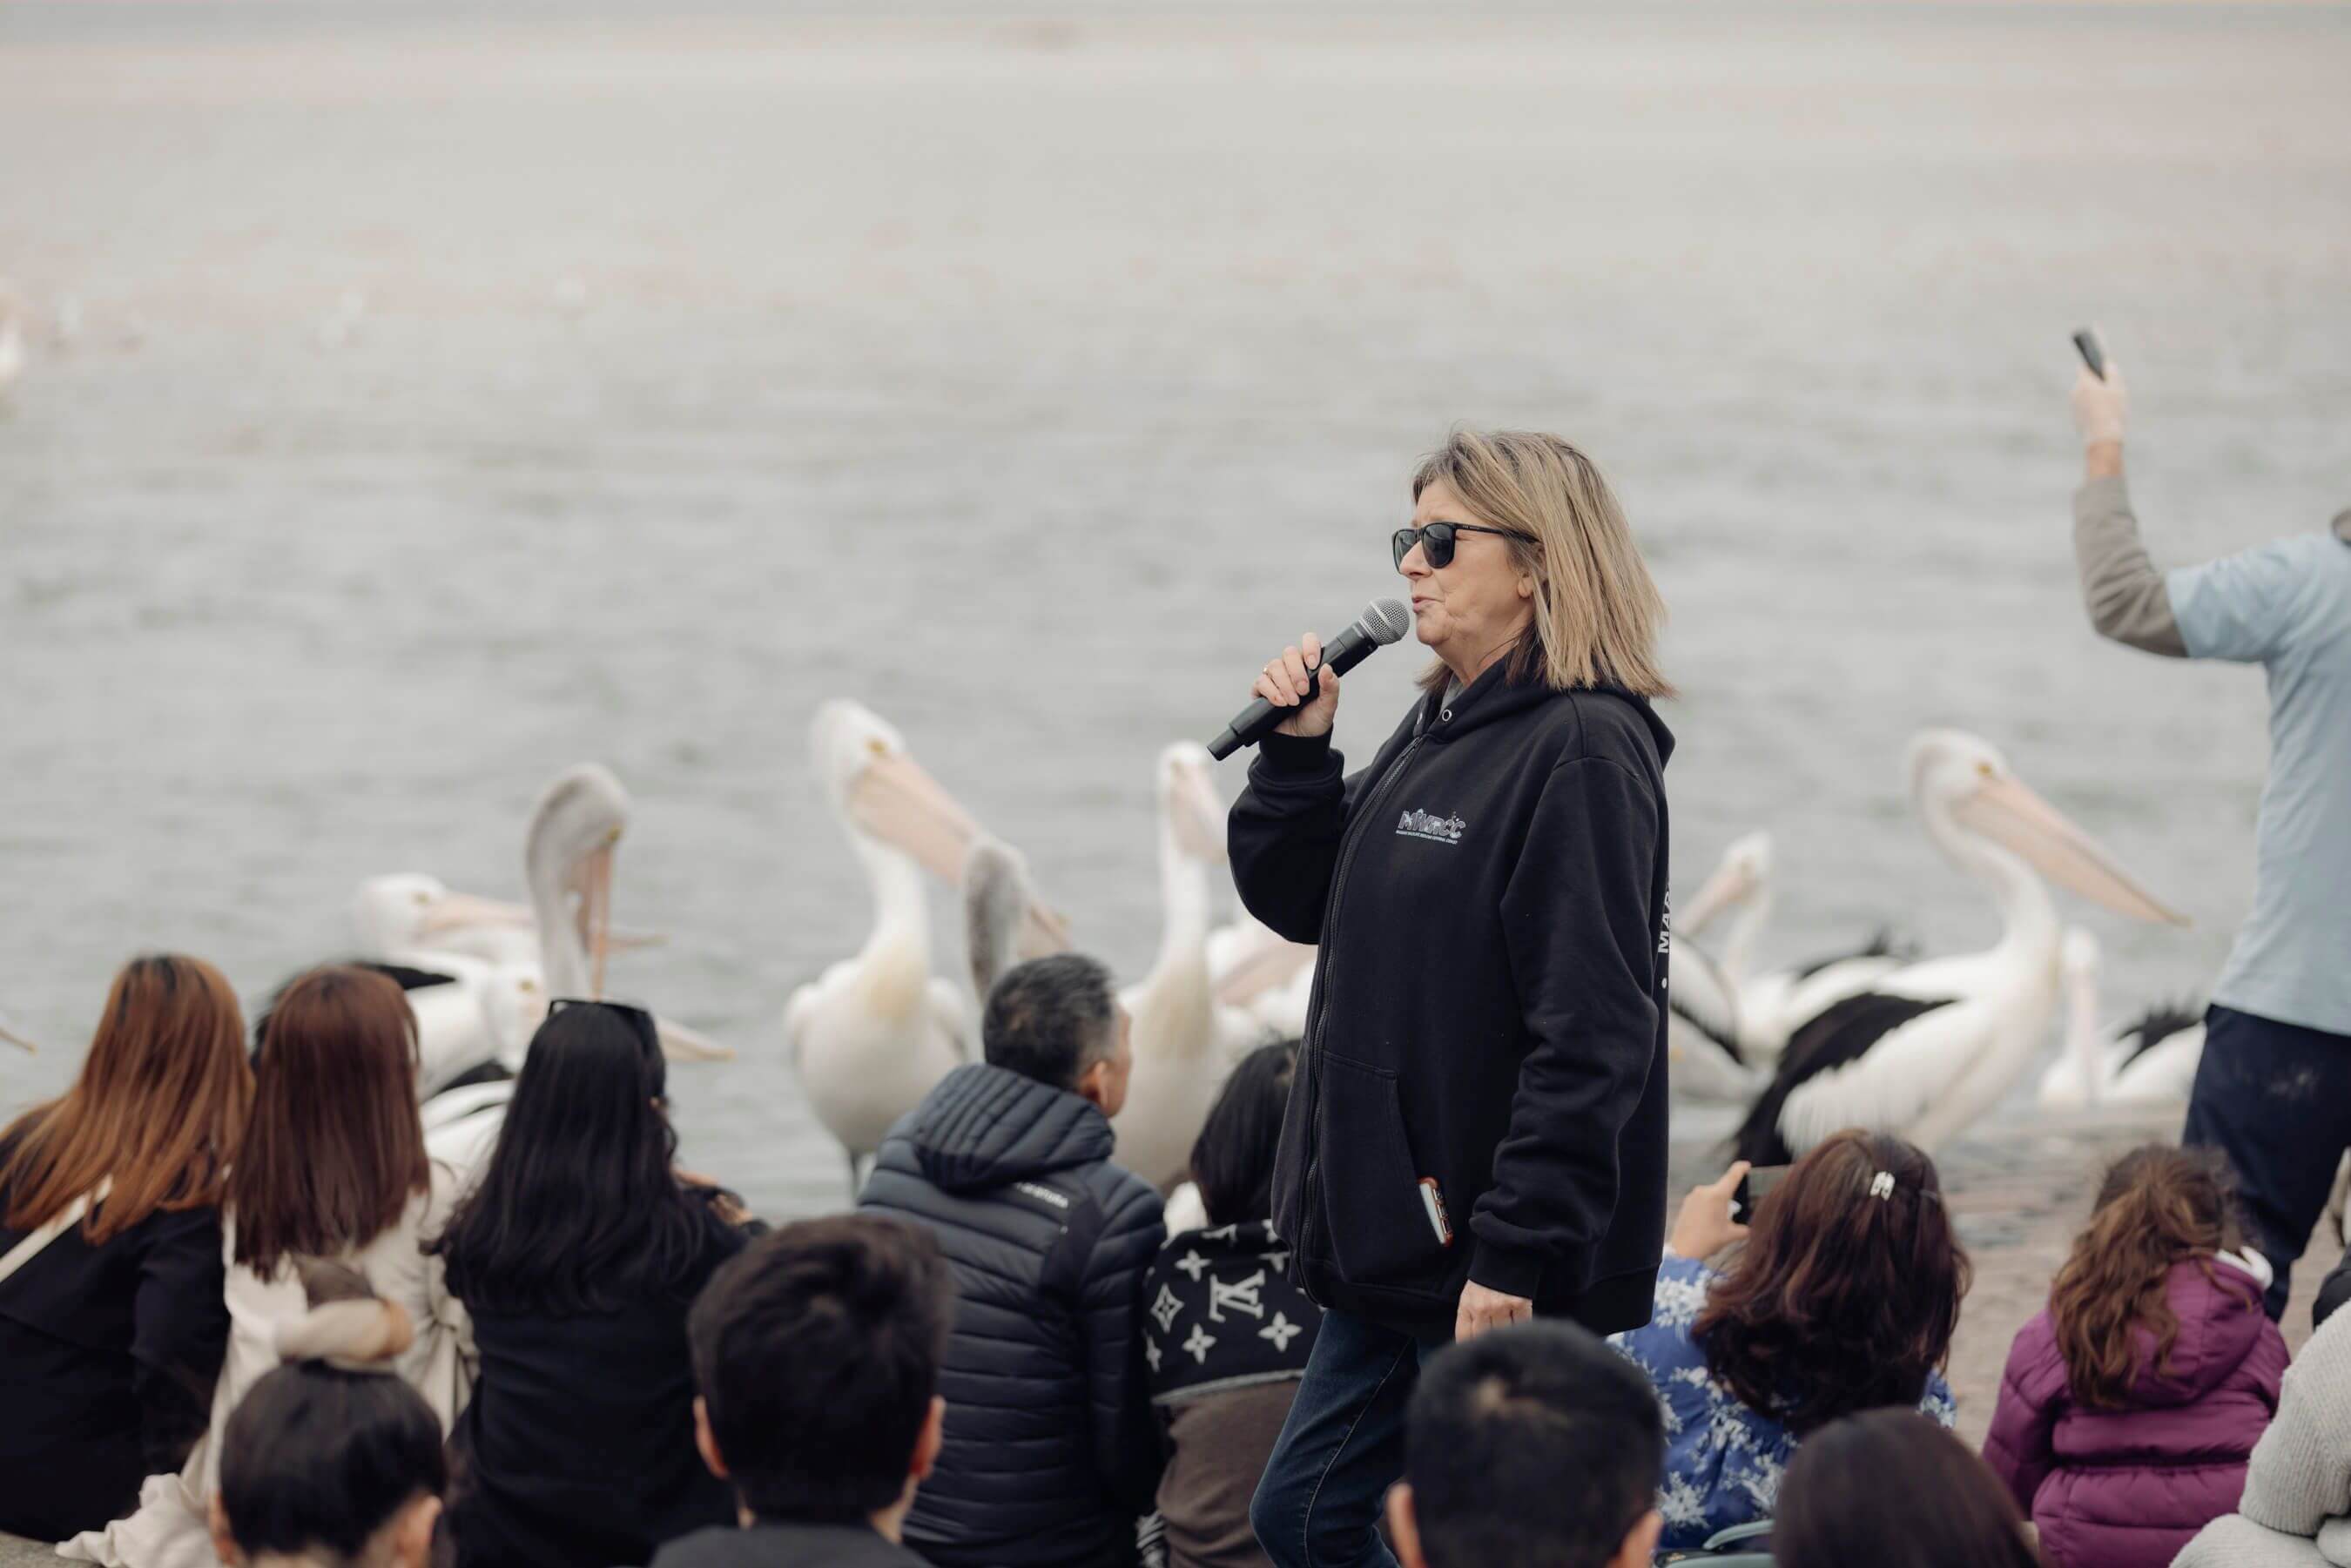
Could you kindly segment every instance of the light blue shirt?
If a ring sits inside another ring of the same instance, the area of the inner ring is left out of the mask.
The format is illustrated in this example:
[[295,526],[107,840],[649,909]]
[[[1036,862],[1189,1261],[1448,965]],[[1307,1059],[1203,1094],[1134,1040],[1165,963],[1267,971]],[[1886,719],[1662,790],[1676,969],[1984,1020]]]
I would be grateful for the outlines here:
[[2262,664],[2270,695],[2272,759],[2259,810],[2254,904],[2213,992],[2214,1001],[2246,1014],[2351,1036],[2351,544],[2330,532],[2288,538],[2199,566],[2173,570],[2165,578],[2172,611],[2189,656]]

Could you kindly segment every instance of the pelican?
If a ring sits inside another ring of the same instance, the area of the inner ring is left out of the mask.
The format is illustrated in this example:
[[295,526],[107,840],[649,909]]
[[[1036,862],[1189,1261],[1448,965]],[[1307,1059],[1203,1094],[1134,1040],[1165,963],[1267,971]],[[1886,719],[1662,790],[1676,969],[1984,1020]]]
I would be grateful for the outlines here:
[[1162,943],[1153,967],[1142,981],[1123,990],[1119,998],[1131,1017],[1134,1067],[1124,1106],[1113,1120],[1119,1164],[1157,1186],[1186,1173],[1192,1146],[1232,1062],[1270,1034],[1265,1025],[1247,1012],[1218,1004],[1210,977],[1207,955],[1212,892],[1210,868],[1225,863],[1224,806],[1217,794],[1209,753],[1195,742],[1178,742],[1162,750],[1156,768],[1157,845],[1163,903]]
[[[549,786],[534,807],[525,842],[525,873],[538,936],[541,962],[493,964],[462,956],[434,955],[473,979],[481,1026],[507,1082],[458,1085],[470,1113],[456,1118],[442,1107],[426,1142],[434,1154],[466,1170],[490,1145],[533,1033],[554,998],[601,998],[610,942],[611,892],[616,847],[628,823],[630,798],[614,775],[598,764],[584,764],[567,770]],[[695,1031],[656,1016],[657,1039],[664,1055],[677,1061],[716,1061],[733,1052]],[[467,1073],[443,1075],[444,1090]],[[412,1009],[422,992],[410,991]]]
[[1796,1030],[1769,1087],[1752,1106],[1736,1138],[1739,1156],[1760,1165],[1780,1165],[1842,1128],[1858,1126],[1895,1133],[1932,1150],[1996,1103],[2027,1066],[2047,1030],[2058,998],[2060,928],[2043,875],[2117,914],[2139,920],[2183,925],[2186,921],[2142,889],[2094,841],[2019,780],[1999,751],[1980,738],[1955,730],[1927,730],[1913,738],[1907,757],[1914,794],[1928,834],[1949,861],[1990,891],[2004,927],[1998,945],[1981,953],[1915,964],[1884,977],[1870,989],[1840,1000]]
[[2201,1015],[2186,1006],[2160,1005],[2109,1032],[2099,1022],[2100,948],[2093,933],[2075,927],[2065,932],[2060,958],[2067,1005],[2064,1049],[2041,1079],[2035,1099],[2044,1109],[2072,1109],[2105,1105],[2184,1104],[2189,1096],[2205,1040]]
[[[1695,943],[1724,912],[1735,912],[1719,964],[1719,982],[1732,992],[1728,1003],[1709,1003],[1702,993],[1690,999],[1692,1021],[1701,1028],[1735,1028],[1733,1062],[1768,1066],[1779,1058],[1794,1026],[1904,967],[1913,956],[1899,951],[1883,931],[1865,946],[1787,968],[1754,973],[1754,956],[1760,932],[1771,910],[1774,842],[1769,831],[1758,831],[1733,841],[1677,924],[1674,959],[1682,956],[1686,938]],[[1692,987],[1715,984],[1714,977],[1698,976]]]
[[969,815],[913,759],[899,731],[857,703],[836,699],[820,706],[811,725],[811,752],[827,797],[869,879],[876,907],[876,921],[862,949],[794,991],[783,1014],[783,1036],[813,1113],[845,1149],[853,1194],[861,1159],[874,1153],[888,1127],[920,1101],[941,1076],[971,1055],[977,1035],[958,988],[931,974],[930,926],[924,878],[926,868],[959,876],[971,844],[983,835]]
[[1742,1046],[1739,996],[1726,971],[1700,949],[1677,933],[1668,949],[1667,1009],[1668,1083],[1674,1092],[1705,1101],[1743,1101],[1755,1094],[1766,1081]]
[[982,1008],[997,979],[1019,963],[1069,949],[1070,944],[1059,915],[1039,915],[1045,908],[1037,896],[1024,856],[983,832],[970,844],[961,881],[966,918],[967,951],[975,996]]

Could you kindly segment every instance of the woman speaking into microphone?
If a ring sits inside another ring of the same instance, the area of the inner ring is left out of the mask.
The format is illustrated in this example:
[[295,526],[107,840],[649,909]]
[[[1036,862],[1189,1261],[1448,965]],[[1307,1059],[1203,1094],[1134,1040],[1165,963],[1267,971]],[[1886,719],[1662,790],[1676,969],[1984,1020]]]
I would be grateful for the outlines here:
[[1364,768],[1347,775],[1330,738],[1340,693],[1311,634],[1264,665],[1254,692],[1293,713],[1261,745],[1228,828],[1231,867],[1245,906],[1283,937],[1319,945],[1314,990],[1274,1175],[1274,1226],[1293,1249],[1292,1274],[1329,1311],[1251,1510],[1259,1542],[1280,1568],[1394,1563],[1374,1528],[1381,1496],[1403,1471],[1404,1416],[1421,1356],[1448,1342],[1535,1315],[1566,1317],[1603,1334],[1647,1322],[1665,1223],[1667,813],[1661,773],[1673,739],[1649,704],[1671,693],[1654,652],[1664,607],[1615,498],[1589,458],[1550,434],[1461,432],[1418,468],[1412,524],[1392,537],[1394,564],[1409,583],[1416,636],[1435,654],[1417,701]]

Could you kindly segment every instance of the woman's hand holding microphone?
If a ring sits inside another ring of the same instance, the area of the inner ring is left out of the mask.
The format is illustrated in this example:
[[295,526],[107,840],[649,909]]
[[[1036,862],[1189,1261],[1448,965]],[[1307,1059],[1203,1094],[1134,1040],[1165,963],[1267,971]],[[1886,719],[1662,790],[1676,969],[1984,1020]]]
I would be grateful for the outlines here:
[[[1295,710],[1280,723],[1275,733],[1297,737],[1329,735],[1333,726],[1341,683],[1335,674],[1322,669],[1321,639],[1310,631],[1301,634],[1301,643],[1290,646],[1263,666],[1252,693],[1275,706]],[[1315,691],[1311,699],[1306,696],[1311,687]],[[1319,687],[1312,686],[1319,672]]]

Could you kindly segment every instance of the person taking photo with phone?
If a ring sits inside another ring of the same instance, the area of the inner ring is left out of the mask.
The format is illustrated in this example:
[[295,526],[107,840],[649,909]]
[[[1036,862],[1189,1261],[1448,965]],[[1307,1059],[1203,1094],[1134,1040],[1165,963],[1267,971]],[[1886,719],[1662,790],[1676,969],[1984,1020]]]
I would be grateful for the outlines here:
[[2328,528],[2290,535],[2201,565],[2158,571],[2142,543],[2125,485],[2123,445],[2128,398],[2119,366],[2101,354],[2103,376],[2085,366],[2071,396],[2085,450],[2085,478],[2074,497],[2074,547],[2089,619],[2100,635],[2157,655],[2260,664],[2267,676],[2272,757],[2257,820],[2254,904],[2215,987],[2182,1141],[2218,1149],[2232,1166],[2253,1240],[2273,1269],[2264,1304],[2273,1320],[2283,1314],[2294,1264],[2325,1208],[2351,1134],[2351,770],[2343,764],[2351,752],[2351,507],[2335,514]]

